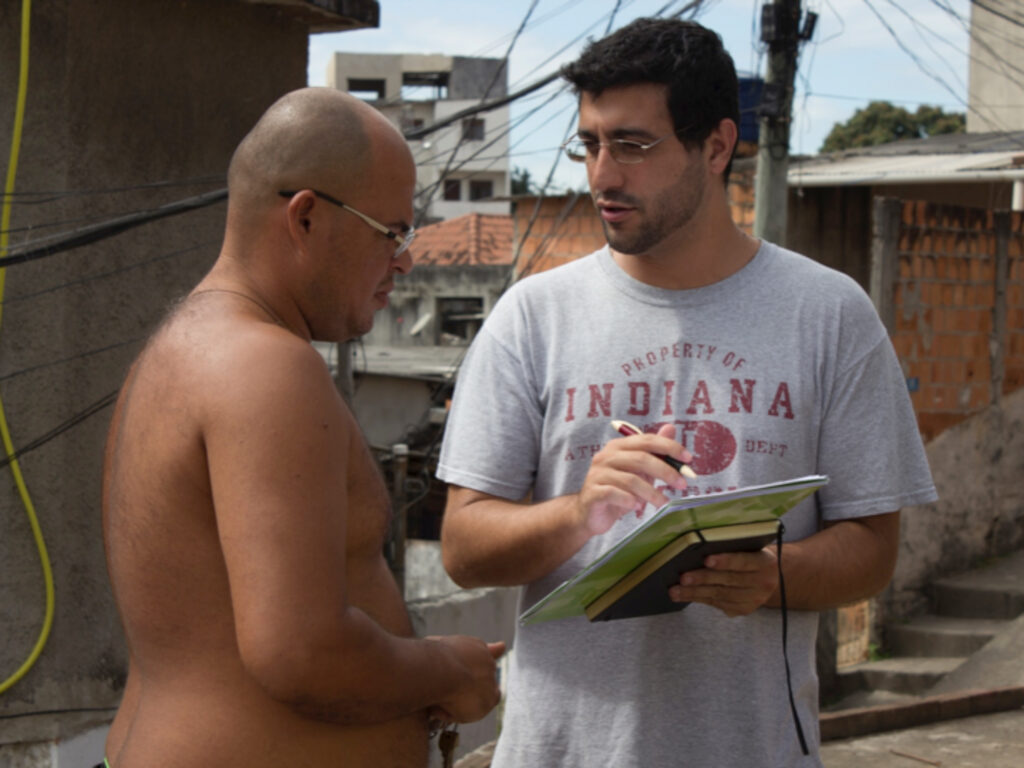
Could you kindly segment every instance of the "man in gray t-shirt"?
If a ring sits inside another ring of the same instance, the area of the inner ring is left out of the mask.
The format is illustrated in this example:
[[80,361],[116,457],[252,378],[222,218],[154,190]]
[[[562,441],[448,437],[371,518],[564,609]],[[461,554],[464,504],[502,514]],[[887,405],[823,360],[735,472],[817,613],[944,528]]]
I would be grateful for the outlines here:
[[[502,730],[493,763],[495,768],[547,766],[819,766],[814,645],[818,611],[876,594],[888,581],[896,562],[900,507],[936,498],[903,378],[884,329],[862,289],[852,280],[790,251],[748,237],[731,222],[725,188],[739,122],[735,71],[717,35],[689,22],[640,20],[591,46],[564,72],[580,94],[579,128],[567,154],[584,163],[610,247],[561,268],[522,280],[503,296],[476,339],[459,376],[437,474],[451,485],[442,536],[445,566],[462,586],[523,585],[522,608],[529,606],[629,532],[650,510],[676,495],[707,493],[816,473],[829,475],[829,485],[785,515],[784,571],[788,608],[789,682],[783,659],[777,550],[716,555],[670,591],[674,599],[693,602],[682,612],[603,623],[574,618],[518,628]],[[699,476],[688,483],[656,454],[688,461]],[[611,419],[628,419],[646,433],[620,439],[608,425]],[[802,722],[806,754],[797,735],[796,719]],[[791,710],[786,685],[791,684],[797,718]]]

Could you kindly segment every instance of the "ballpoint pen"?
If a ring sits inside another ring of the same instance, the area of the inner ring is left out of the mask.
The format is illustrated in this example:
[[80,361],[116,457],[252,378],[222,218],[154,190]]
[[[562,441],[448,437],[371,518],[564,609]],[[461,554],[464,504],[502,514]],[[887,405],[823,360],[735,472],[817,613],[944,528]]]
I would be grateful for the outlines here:
[[[697,475],[690,466],[669,456],[661,454],[654,454],[659,458],[681,473],[685,477],[689,479],[696,479]],[[641,430],[635,426],[623,420],[613,420],[610,425],[620,434],[624,436],[629,436],[643,434]]]

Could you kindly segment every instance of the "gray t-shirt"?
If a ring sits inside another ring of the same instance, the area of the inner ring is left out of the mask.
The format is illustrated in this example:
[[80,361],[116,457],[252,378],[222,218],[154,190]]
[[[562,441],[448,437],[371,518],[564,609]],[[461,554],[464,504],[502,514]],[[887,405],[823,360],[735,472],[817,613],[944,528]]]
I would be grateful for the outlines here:
[[[440,479],[504,498],[542,500],[578,491],[594,454],[615,435],[609,420],[626,419],[648,432],[664,422],[676,425],[678,437],[695,455],[690,493],[707,493],[821,472],[831,478],[827,487],[785,515],[786,539],[801,539],[819,530],[821,522],[889,512],[936,498],[903,376],[885,330],[865,293],[851,278],[766,242],[746,267],[714,285],[687,291],[662,290],[633,280],[617,266],[608,249],[517,283],[499,301],[472,346],[459,375],[438,469]],[[794,695],[812,756],[802,756],[787,698],[780,611],[768,608],[734,620],[704,605],[692,604],[680,613],[594,624],[580,617],[519,628],[495,768],[550,766],[817,766],[817,686],[814,657],[817,613],[790,611],[788,649]],[[629,514],[546,577],[523,588],[520,607],[528,607],[630,531],[639,522]]]

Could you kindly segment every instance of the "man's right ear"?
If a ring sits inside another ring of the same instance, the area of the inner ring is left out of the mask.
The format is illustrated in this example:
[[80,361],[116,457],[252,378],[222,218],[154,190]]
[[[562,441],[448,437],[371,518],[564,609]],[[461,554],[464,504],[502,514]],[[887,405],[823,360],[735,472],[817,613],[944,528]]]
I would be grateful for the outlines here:
[[315,196],[311,192],[304,190],[294,195],[288,203],[286,211],[289,233],[293,238],[301,239],[310,233],[312,224],[311,214],[317,203]]

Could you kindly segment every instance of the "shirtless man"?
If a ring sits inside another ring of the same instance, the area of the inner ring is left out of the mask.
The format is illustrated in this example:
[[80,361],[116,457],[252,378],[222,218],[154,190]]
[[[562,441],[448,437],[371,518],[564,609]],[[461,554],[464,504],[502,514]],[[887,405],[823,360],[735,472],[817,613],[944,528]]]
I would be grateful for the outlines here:
[[110,768],[313,766],[426,766],[429,717],[468,723],[486,715],[499,700],[494,661],[504,647],[461,635],[416,640],[402,598],[381,554],[390,514],[386,489],[355,423],[310,339],[341,341],[365,334],[388,299],[395,275],[412,268],[407,249],[416,169],[402,136],[374,109],[338,91],[312,88],[293,92],[272,105],[235,152],[228,173],[229,199],[224,247],[210,272],[164,321],[134,364],[123,387],[109,435],[104,480],[104,526],[109,572],[131,655],[126,694],[106,742]]

